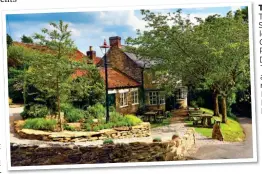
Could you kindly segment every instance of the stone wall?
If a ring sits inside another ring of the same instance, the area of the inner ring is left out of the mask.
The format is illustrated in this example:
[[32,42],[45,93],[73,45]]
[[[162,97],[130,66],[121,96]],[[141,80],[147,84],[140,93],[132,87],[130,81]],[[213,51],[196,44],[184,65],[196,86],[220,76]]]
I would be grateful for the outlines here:
[[11,144],[11,166],[24,166],[47,165],[74,164],[92,164],[97,163],[140,162],[163,161],[167,161],[184,160],[188,150],[195,144],[195,134],[193,129],[189,129],[184,136],[184,137],[168,141],[168,142],[153,143],[137,142],[126,144],[112,144],[96,146],[91,146],[61,145],[54,144],[31,145],[27,145]]
[[[127,95],[127,97],[128,105],[123,107],[120,106],[120,95],[121,95],[118,91],[117,89],[117,93],[115,95],[116,111],[123,114],[136,114],[137,111],[139,107],[139,103],[137,104],[133,104],[132,101],[132,90],[136,89],[138,91],[138,88],[132,88],[128,89],[125,90],[128,90]],[[138,92],[138,97],[139,99],[141,96],[140,97]]]
[[25,129],[21,129],[21,121],[17,121],[19,122],[15,122],[15,130],[18,135],[22,138],[27,139],[31,139],[47,141],[71,142],[82,142],[100,140],[109,139],[107,138],[118,139],[128,138],[139,137],[147,137],[151,135],[150,132],[150,123],[144,122],[139,125],[130,127],[122,127],[111,129],[106,129],[95,132],[72,131],[54,132],[43,131],[39,130]]

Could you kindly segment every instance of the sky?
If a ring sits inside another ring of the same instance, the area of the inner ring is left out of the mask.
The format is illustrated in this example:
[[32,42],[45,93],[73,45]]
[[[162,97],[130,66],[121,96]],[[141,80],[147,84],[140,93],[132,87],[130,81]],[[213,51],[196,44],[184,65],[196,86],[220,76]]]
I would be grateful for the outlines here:
[[[60,20],[62,20],[69,25],[69,28],[72,32],[72,37],[78,49],[85,54],[89,47],[89,46],[93,46],[93,50],[96,51],[97,56],[102,56],[103,54],[99,46],[103,44],[105,38],[109,44],[108,38],[112,36],[121,36],[121,42],[124,46],[126,37],[136,37],[136,29],[145,30],[146,23],[142,20],[142,16],[139,10],[127,10],[125,11],[103,11],[81,12],[46,13],[24,14],[10,14],[6,16],[6,29],[7,33],[11,36],[14,41],[21,41],[21,37],[23,34],[27,36],[32,36],[36,33],[41,33],[41,28],[47,28],[51,29],[49,22],[57,22]],[[217,14],[224,16],[229,10],[235,11],[242,7],[211,7],[207,8],[186,8],[182,9],[182,14],[186,17],[189,13],[191,22],[196,22],[195,17],[199,17],[203,19],[210,15]],[[177,11],[177,9],[156,9],[152,11],[164,13]]]

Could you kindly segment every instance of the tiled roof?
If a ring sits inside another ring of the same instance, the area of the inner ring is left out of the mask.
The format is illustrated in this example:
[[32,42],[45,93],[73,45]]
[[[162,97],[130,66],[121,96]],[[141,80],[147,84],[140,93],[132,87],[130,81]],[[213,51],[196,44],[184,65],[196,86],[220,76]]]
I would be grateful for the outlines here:
[[[54,53],[54,50],[51,49],[46,46],[42,45],[34,44],[30,44],[18,42],[13,42],[13,44],[19,46],[23,46],[23,47],[35,50],[42,52],[49,53]],[[78,60],[82,60],[85,55],[81,52],[79,50],[75,50],[71,58],[73,58],[78,61]]]
[[[108,88],[111,89],[121,88],[130,87],[136,87],[140,86],[140,83],[139,83],[128,76],[112,68],[108,68]],[[75,75],[74,73],[73,78],[79,77],[84,75],[88,72],[81,70],[76,70]],[[105,81],[105,72],[104,68],[100,67],[99,70],[101,76]]]
[[96,65],[99,63],[102,58],[101,57],[97,57],[93,59],[93,63]]

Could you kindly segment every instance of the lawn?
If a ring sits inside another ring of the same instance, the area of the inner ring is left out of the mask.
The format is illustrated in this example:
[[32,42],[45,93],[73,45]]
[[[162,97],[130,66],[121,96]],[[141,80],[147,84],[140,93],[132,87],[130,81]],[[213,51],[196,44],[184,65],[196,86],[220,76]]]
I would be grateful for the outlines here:
[[[221,130],[224,137],[224,141],[236,142],[237,141],[242,141],[245,139],[245,135],[243,130],[241,126],[238,122],[238,121],[233,118],[228,117],[227,122],[228,123],[221,123]],[[195,127],[196,132],[197,132],[207,137],[211,138],[212,136],[212,128],[207,128]],[[203,108],[200,109],[206,112],[205,113],[209,114],[213,114],[213,111],[209,109]],[[193,126],[193,125],[192,121],[185,121],[189,124],[187,125]],[[213,120],[212,121],[213,123]]]

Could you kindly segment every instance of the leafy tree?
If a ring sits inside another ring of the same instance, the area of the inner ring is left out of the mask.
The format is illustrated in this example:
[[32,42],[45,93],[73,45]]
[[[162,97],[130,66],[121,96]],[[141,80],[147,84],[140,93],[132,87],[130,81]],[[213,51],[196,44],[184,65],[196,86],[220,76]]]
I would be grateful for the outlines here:
[[6,37],[7,37],[7,45],[9,48],[10,44],[11,46],[13,41],[10,35],[8,33]]
[[42,29],[42,34],[35,33],[34,39],[38,40],[40,44],[45,45],[53,51],[44,54],[40,54],[33,59],[30,65],[30,82],[39,90],[44,93],[46,93],[46,97],[51,98],[49,97],[55,96],[56,101],[55,110],[58,117],[60,121],[60,129],[63,130],[63,125],[61,115],[61,107],[60,109],[61,102],[66,100],[70,89],[69,82],[69,77],[74,73],[73,63],[69,56],[71,55],[75,49],[74,43],[71,39],[71,31],[68,30],[68,24],[64,24],[61,20],[57,23],[51,22],[50,25],[53,29]]
[[79,108],[85,109],[89,106],[94,105],[97,103],[104,103],[105,99],[104,81],[101,77],[99,72],[96,66],[89,64],[84,63],[78,67],[81,67],[81,71],[85,71],[83,76],[76,77],[72,79],[71,88],[70,99],[71,101],[74,105],[75,106]]
[[21,42],[26,43],[33,43],[33,39],[29,36],[23,35],[21,38]]
[[[243,22],[243,18],[233,18],[231,11],[225,18],[218,15],[211,16],[204,20],[197,18],[198,24],[193,24],[188,18],[183,18],[180,10],[174,13],[169,13],[165,15],[160,13],[156,14],[147,10],[142,10],[143,19],[147,22],[147,30],[142,32],[138,30],[137,38],[127,38],[127,43],[131,45],[126,49],[135,53],[144,59],[148,59],[158,63],[155,67],[166,75],[167,79],[182,79],[184,84],[189,85],[193,85],[213,90],[214,96],[214,115],[218,115],[218,95],[222,95],[222,108],[223,122],[226,122],[226,99],[235,89],[244,87],[249,74],[248,69],[248,28],[247,24]],[[174,84],[170,84],[171,80],[167,80],[160,85],[168,86],[174,86]]]
[[26,74],[30,60],[34,58],[35,56],[35,51],[30,50],[20,46],[13,45],[8,47],[7,53],[8,61],[8,79],[9,91],[9,95],[14,101],[15,102],[19,102],[23,101],[25,104],[26,102],[27,81]]

